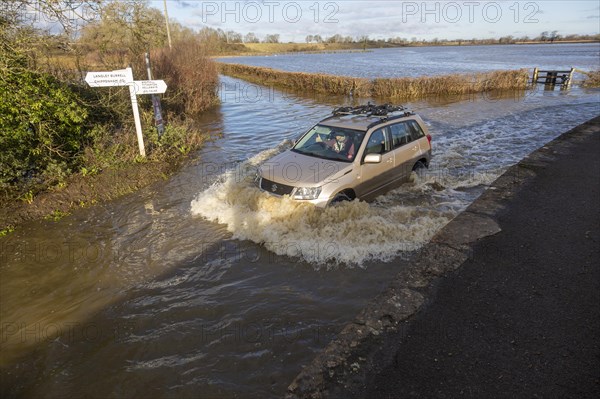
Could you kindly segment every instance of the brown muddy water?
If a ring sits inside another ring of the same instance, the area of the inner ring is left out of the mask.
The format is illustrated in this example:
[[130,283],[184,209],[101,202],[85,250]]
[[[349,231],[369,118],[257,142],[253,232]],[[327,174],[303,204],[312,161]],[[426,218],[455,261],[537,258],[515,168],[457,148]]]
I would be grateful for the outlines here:
[[408,104],[428,122],[433,138],[434,157],[430,170],[371,204],[355,202],[324,210],[312,209],[260,193],[252,185],[253,169],[272,155],[288,147],[292,139],[347,100],[329,97],[297,96],[223,77],[222,106],[197,121],[202,128],[223,133],[223,138],[204,147],[195,160],[174,177],[113,202],[77,211],[57,222],[45,221],[30,223],[0,241],[1,397],[101,397],[281,397],[290,381],[387,282],[430,237],[473,201],[503,170],[563,132],[599,114],[599,91],[536,91],[501,97],[485,96]]

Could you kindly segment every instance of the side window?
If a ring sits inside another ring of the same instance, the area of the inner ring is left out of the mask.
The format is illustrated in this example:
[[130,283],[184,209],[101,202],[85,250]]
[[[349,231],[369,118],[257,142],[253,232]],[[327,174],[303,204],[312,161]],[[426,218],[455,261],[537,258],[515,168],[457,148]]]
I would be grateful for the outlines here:
[[410,125],[411,135],[413,140],[417,140],[420,138],[425,136],[424,132],[420,126],[416,121],[412,120],[408,122]]
[[408,143],[413,140],[409,126],[405,121],[400,123],[389,126],[391,131],[393,148],[397,148]]
[[386,137],[384,129],[379,129],[374,132],[370,136],[366,147],[365,154],[372,154],[370,153],[382,154],[387,151],[386,141]]

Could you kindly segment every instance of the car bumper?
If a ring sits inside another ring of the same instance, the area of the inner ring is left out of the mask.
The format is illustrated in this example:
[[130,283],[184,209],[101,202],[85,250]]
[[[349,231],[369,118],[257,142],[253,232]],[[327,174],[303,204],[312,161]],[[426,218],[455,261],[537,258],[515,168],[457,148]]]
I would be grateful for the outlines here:
[[285,196],[289,197],[294,201],[300,203],[306,203],[311,204],[318,207],[326,207],[330,201],[330,199],[325,193],[321,193],[318,198],[309,200],[303,199],[297,199],[293,198],[293,193],[295,188],[290,189],[286,190],[280,190],[282,184],[275,183],[276,186],[273,190],[270,180],[267,186],[270,189],[267,189],[263,183],[263,179],[260,179],[257,183],[257,188],[263,192],[275,197],[281,198]]

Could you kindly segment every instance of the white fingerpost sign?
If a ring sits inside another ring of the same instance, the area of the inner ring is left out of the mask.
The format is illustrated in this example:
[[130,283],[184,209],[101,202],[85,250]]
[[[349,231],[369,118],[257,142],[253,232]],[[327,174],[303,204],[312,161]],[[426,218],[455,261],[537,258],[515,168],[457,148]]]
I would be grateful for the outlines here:
[[89,72],[86,74],[85,81],[92,87],[101,87],[122,86],[126,86],[130,84],[133,80],[130,67],[126,69],[106,72]]
[[90,87],[102,87],[129,86],[130,97],[132,106],[140,155],[146,157],[140,118],[136,95],[149,94],[164,93],[167,87],[166,83],[162,80],[133,81],[133,77],[132,70],[129,66],[127,69],[103,72],[87,72],[85,80]]
[[167,87],[166,83],[162,80],[147,80],[143,81],[133,81],[136,90],[136,94],[140,95],[141,94],[155,94],[164,93]]

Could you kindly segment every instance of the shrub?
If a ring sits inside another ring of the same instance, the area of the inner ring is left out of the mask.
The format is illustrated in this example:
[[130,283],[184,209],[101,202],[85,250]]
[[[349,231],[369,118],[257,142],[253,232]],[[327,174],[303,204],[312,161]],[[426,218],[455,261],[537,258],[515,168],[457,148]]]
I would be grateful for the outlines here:
[[19,68],[2,69],[0,80],[0,188],[5,190],[12,186],[19,185],[27,178],[36,178],[49,184],[62,182],[71,169],[77,165],[83,142],[82,129],[88,117],[88,110],[79,97],[65,84],[59,82],[49,75]]
[[166,93],[161,97],[167,111],[175,114],[193,116],[206,109],[219,103],[217,92],[219,82],[217,68],[215,64],[207,55],[204,47],[195,38],[175,43],[172,49],[165,48],[152,55],[152,64],[153,74],[156,79],[164,79],[169,87]]

